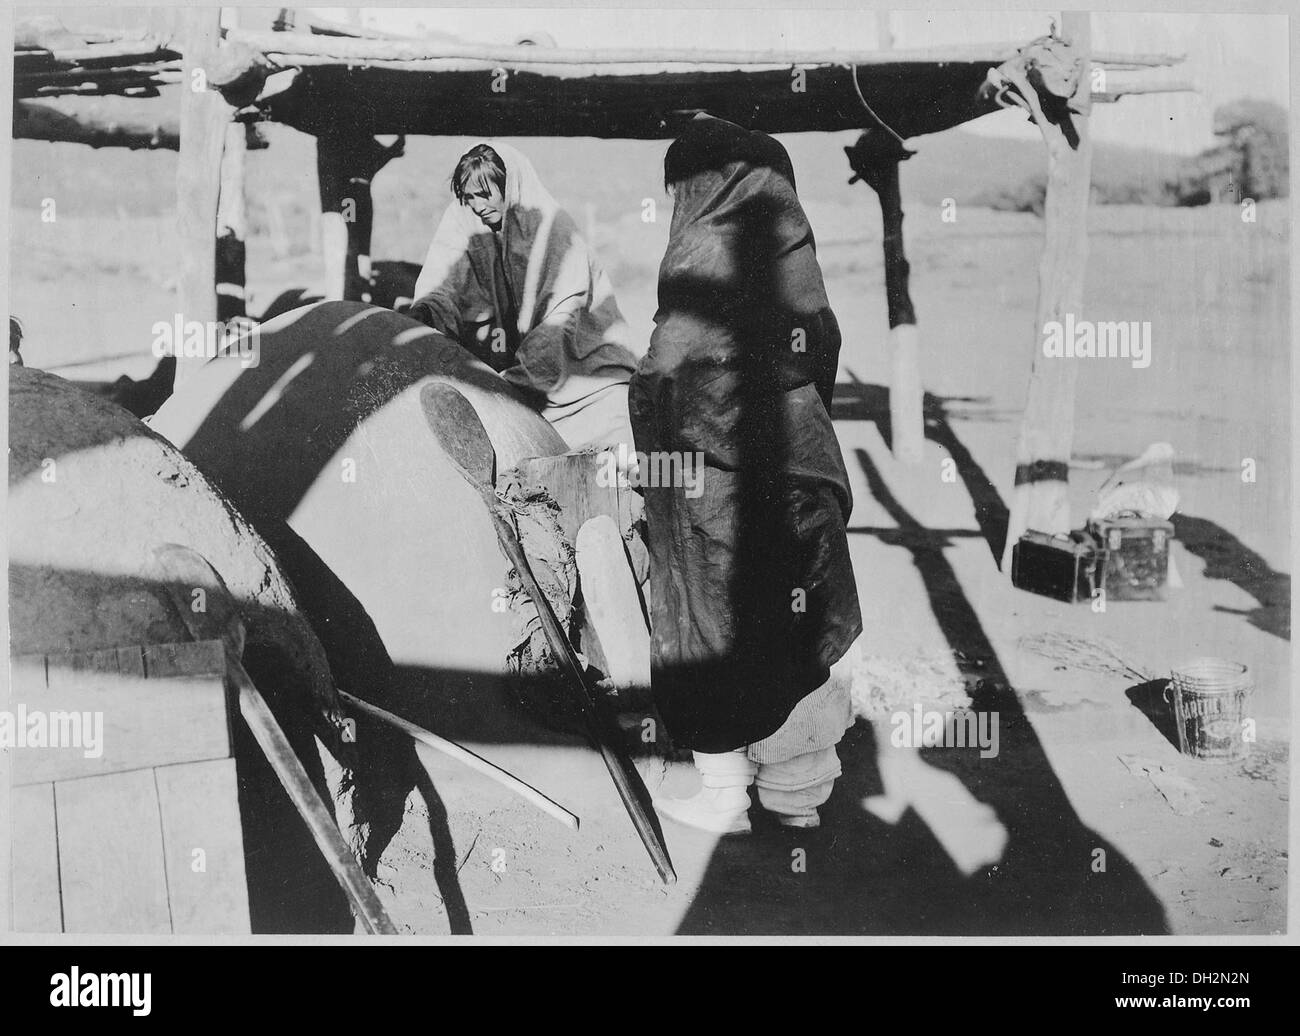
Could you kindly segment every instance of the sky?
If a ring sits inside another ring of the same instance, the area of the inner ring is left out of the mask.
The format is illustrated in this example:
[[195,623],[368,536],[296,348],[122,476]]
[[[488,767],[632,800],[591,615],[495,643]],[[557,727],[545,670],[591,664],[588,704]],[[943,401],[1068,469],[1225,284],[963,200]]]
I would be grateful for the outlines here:
[[[1210,129],[1214,107],[1241,96],[1261,97],[1286,105],[1289,97],[1288,25],[1285,16],[1242,14],[1145,14],[1098,12],[1093,15],[1094,48],[1107,50],[1185,53],[1188,60],[1171,75],[1191,79],[1200,93],[1126,97],[1117,104],[1096,106],[1093,121],[1094,139],[1184,153],[1199,151],[1215,142]],[[814,10],[816,0],[802,9],[653,10],[647,9],[503,8],[361,9],[362,24],[391,31],[416,34],[425,28],[484,42],[512,42],[524,33],[545,29],[560,46],[724,47],[742,49],[875,49],[878,44],[877,16],[873,10]],[[1047,32],[1056,11],[893,11],[889,19],[896,49],[976,42],[1024,42]],[[1037,132],[1022,112],[995,113],[965,127],[989,135],[1036,138]],[[348,20],[348,8],[319,8],[322,15],[338,21]]]

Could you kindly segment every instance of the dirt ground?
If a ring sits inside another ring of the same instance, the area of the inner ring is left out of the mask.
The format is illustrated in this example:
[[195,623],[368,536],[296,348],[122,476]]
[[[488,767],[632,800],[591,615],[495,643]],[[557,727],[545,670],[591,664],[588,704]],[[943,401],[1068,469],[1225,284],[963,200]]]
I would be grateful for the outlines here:
[[[1040,220],[967,208],[944,224],[938,208],[909,207],[906,223],[928,391],[925,460],[911,467],[893,461],[884,435],[888,365],[878,223],[864,206],[810,204],[832,300],[845,334],[834,420],[856,495],[850,533],[870,655],[903,658],[946,654],[957,659],[979,709],[998,713],[1001,739],[996,758],[971,749],[892,749],[886,730],[859,723],[840,746],[844,770],[818,831],[796,833],[759,822],[752,837],[719,838],[664,824],[679,882],[661,886],[596,754],[584,745],[548,734],[469,744],[581,815],[576,835],[454,762],[439,763],[429,795],[411,794],[405,824],[380,863],[381,894],[402,931],[421,934],[637,936],[684,934],[1263,934],[1286,927],[1290,701],[1290,418],[1289,236],[1285,203],[1261,205],[1257,223],[1243,223],[1232,205],[1196,210],[1094,208],[1085,312],[1096,319],[1152,321],[1153,364],[1141,371],[1120,360],[1081,361],[1071,499],[1078,519],[1111,467],[1159,439],[1175,444],[1181,500],[1173,554],[1185,584],[1164,603],[1112,602],[1103,615],[1015,590],[997,566],[1031,350]],[[96,215],[53,235],[30,210],[14,212],[14,309],[27,321],[32,365],[127,353],[129,358],[79,370],[84,378],[148,373],[147,323],[172,306],[167,221]],[[1021,636],[1056,630],[1108,637],[1134,662],[1160,673],[1197,654],[1245,661],[1255,675],[1258,738],[1246,763],[1216,765],[1179,756],[1148,691],[1123,678],[1058,667],[1017,647]],[[647,333],[664,225],[646,232],[613,221],[597,233],[629,320]],[[320,275],[312,259],[279,257],[252,241],[260,300]],[[641,762],[650,788],[680,795],[694,790],[692,769],[649,754]],[[1200,805],[1184,816],[1133,760],[1188,780]],[[439,731],[439,701],[414,718]],[[945,481],[942,461],[952,457],[960,477]],[[1244,459],[1255,461],[1256,481],[1242,481]]]

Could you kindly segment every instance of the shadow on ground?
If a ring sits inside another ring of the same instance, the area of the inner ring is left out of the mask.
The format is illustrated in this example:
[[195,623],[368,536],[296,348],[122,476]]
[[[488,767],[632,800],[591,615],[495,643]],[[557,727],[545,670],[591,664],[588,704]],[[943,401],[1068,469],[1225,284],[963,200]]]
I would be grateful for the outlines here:
[[1233,533],[1212,521],[1179,513],[1173,516],[1176,537],[1187,550],[1205,561],[1204,578],[1209,579],[1225,579],[1255,598],[1258,603],[1254,609],[1231,609],[1218,606],[1215,611],[1242,616],[1253,626],[1282,639],[1290,640],[1290,612],[1291,578],[1288,574],[1272,569],[1263,557],[1240,541]]
[[[944,552],[948,537],[921,526],[893,495],[868,452],[858,449],[855,455],[871,493],[897,526],[896,544],[910,551],[935,617],[952,650],[981,664],[972,694],[974,711],[997,716],[1000,734],[998,755],[985,759],[975,748],[934,748],[921,751],[920,765],[945,772],[969,794],[971,814],[985,814],[991,822],[953,832],[936,831],[920,818],[921,803],[902,794],[898,816],[884,819],[866,808],[866,799],[879,800],[887,790],[874,731],[859,724],[840,746],[844,774],[824,812],[824,827],[809,833],[769,827],[749,839],[730,838],[720,841],[699,893],[678,930],[687,934],[815,934],[1046,935],[1163,934],[1169,929],[1162,905],[1132,864],[1077,816],[1010,684],[995,651]],[[927,396],[927,434],[953,454],[982,515],[980,524],[996,558],[1005,532],[1006,506],[947,424],[942,400]],[[887,421],[886,390],[858,382],[836,402],[835,416]],[[992,863],[958,866],[962,838],[985,838],[999,824],[1006,842]],[[1100,849],[1104,852],[1105,871],[1094,870]],[[937,776],[915,771],[927,785]],[[965,796],[952,784],[950,799]]]

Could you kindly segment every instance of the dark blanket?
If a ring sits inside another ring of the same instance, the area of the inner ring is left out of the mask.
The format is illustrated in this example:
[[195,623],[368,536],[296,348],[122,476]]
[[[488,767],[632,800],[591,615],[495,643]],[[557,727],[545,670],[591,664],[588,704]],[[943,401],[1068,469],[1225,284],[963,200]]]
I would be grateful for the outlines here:
[[849,485],[829,414],[841,338],[816,260],[813,234],[796,195],[792,167],[784,148],[772,138],[713,118],[697,118],[668,151],[665,177],[674,187],[674,209],[667,251],[659,269],[659,305],[650,347],[630,384],[631,417],[638,452],[703,453],[702,490],[696,496],[680,485],[644,488],[650,549],[653,687],[657,704],[675,741],[700,752],[728,751],[772,735],[803,697],[817,688],[862,629],[845,528],[852,504]]

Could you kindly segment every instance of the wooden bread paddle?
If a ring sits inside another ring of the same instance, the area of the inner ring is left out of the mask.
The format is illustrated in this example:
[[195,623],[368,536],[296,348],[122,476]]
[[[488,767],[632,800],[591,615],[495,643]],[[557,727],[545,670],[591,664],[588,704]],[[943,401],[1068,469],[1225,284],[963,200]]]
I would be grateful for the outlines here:
[[431,382],[421,390],[421,403],[428,424],[447,457],[468,484],[477,491],[491,518],[499,543],[537,609],[541,625],[553,654],[566,674],[584,718],[590,740],[599,751],[632,822],[665,885],[677,880],[646,788],[630,758],[618,743],[601,711],[599,695],[587,677],[581,663],[532,572],[512,521],[507,519],[494,490],[495,452],[489,437],[471,402],[454,386],[443,382]]

